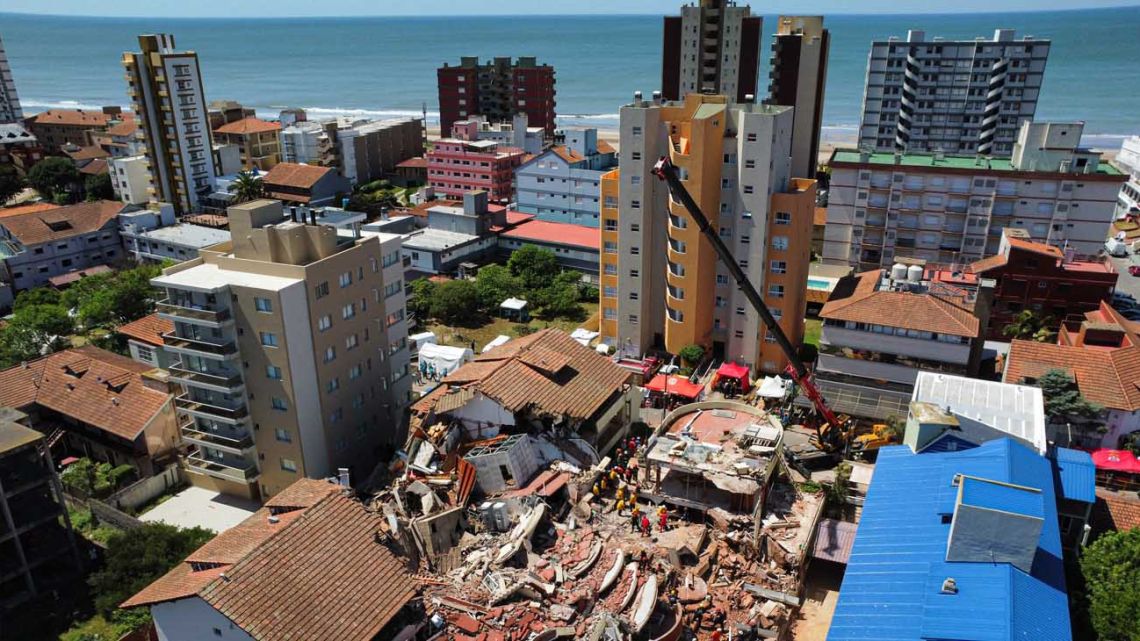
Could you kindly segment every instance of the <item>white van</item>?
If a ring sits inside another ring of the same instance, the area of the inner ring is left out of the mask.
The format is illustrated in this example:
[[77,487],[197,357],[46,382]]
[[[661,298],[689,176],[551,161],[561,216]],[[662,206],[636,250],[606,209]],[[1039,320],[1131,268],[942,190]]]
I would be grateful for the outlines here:
[[1105,242],[1104,247],[1105,251],[1111,256],[1116,257],[1124,257],[1128,255],[1128,247],[1124,242],[1114,239],[1110,239]]

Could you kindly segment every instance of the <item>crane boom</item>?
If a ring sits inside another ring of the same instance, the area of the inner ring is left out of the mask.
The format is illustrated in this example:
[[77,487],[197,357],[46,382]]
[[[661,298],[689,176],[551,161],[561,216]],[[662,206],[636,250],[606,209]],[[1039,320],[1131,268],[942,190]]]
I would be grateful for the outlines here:
[[665,182],[673,199],[680,202],[684,206],[699,229],[712,246],[772,335],[789,360],[787,372],[803,390],[823,419],[833,428],[842,429],[841,422],[827,405],[813,381],[810,373],[786,335],[759,294],[733,256],[730,250],[721,239],[682,183],[676,169],[667,156],[663,156],[654,166],[653,173]]

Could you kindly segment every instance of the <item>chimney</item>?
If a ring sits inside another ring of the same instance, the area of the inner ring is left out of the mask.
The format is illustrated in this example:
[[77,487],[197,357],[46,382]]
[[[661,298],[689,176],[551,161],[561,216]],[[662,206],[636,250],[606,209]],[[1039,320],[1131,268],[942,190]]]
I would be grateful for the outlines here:
[[662,104],[662,93],[660,90],[652,91],[652,97],[654,104],[658,104],[658,105]]
[[643,100],[643,95],[641,91],[634,91],[633,101],[638,107]]
[[350,488],[350,472],[349,468],[340,467],[338,470],[338,483],[341,487],[346,488]]
[[745,103],[754,103],[755,101],[755,95],[750,93],[745,95]]

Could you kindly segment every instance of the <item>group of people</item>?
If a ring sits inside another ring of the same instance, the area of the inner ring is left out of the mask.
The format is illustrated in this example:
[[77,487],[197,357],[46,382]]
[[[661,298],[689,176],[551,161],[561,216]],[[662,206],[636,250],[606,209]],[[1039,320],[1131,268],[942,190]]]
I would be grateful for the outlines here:
[[[613,496],[612,507],[620,517],[628,510],[631,532],[640,532],[647,538],[651,532],[651,514],[642,510],[638,503],[639,492],[637,476],[638,464],[637,456],[641,453],[644,445],[640,437],[631,437],[616,449],[613,457],[607,469],[592,489],[593,495],[599,499],[612,492]],[[653,513],[658,525],[659,531],[666,531],[668,527],[668,509],[663,505],[659,505]]]

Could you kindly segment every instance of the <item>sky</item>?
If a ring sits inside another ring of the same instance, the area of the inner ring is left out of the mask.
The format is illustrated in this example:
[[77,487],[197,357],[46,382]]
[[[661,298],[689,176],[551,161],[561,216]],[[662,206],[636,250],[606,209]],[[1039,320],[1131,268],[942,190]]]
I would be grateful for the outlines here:
[[[119,0],[111,2],[97,2],[93,0],[0,0],[0,12],[13,12],[62,15],[91,15],[111,17],[260,17],[349,16],[379,15],[384,16],[590,14],[675,14],[682,0],[418,0],[411,2],[404,0],[249,0]],[[752,6],[762,13],[821,14],[856,13],[950,13],[1064,10],[1075,8],[1072,0],[928,0],[920,3],[897,0],[862,0],[856,4],[848,0],[756,0]],[[1081,8],[1120,6],[1140,6],[1140,0],[1081,0]]]

